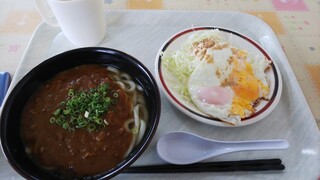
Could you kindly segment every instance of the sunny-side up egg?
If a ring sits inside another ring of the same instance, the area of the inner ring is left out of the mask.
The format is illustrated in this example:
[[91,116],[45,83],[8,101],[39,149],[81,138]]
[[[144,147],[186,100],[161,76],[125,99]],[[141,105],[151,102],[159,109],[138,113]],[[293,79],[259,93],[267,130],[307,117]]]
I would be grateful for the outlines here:
[[207,49],[205,54],[191,75],[188,82],[188,89],[191,99],[197,108],[206,114],[232,124],[237,124],[241,122],[241,119],[249,116],[255,111],[254,106],[261,98],[267,99],[269,88],[265,72],[271,62],[264,57],[255,57],[243,50],[235,48],[225,43],[223,44],[219,44]]

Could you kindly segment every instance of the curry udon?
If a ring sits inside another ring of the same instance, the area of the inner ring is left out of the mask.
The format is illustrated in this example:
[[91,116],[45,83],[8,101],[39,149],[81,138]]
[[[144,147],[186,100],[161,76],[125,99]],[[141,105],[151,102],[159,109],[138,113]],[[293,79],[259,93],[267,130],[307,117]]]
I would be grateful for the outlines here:
[[25,148],[26,153],[36,164],[45,169],[66,176],[89,176],[103,172],[114,167],[126,157],[141,140],[145,130],[148,117],[148,113],[145,106],[145,100],[140,86],[134,82],[128,74],[121,72],[116,68],[93,64],[82,65],[59,73],[51,79],[44,83],[29,99],[23,112],[22,118],[21,133]]

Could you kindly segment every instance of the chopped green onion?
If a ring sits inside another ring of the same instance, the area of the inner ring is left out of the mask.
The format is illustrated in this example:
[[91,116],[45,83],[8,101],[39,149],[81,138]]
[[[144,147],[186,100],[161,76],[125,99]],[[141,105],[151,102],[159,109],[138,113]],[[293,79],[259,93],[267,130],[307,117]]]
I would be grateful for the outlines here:
[[70,110],[69,109],[67,110],[63,110],[63,114],[68,115],[66,114],[70,114]]
[[69,125],[67,122],[64,122],[62,125],[62,126],[64,129],[68,129]]
[[114,100],[111,100],[112,105],[113,104],[117,104],[117,100],[116,99],[112,99]]
[[56,109],[56,111],[54,113],[55,116],[59,115],[59,114],[61,111],[61,109],[60,108]]
[[60,102],[60,107],[55,110],[52,115],[50,119],[50,123],[59,125],[63,128],[73,132],[78,129],[84,129],[90,132],[100,130],[104,128],[108,125],[107,121],[102,119],[105,114],[109,111],[111,111],[110,106],[117,103],[117,99],[119,94],[109,89],[109,83],[105,83],[95,88],[93,88],[87,91],[70,89],[67,94],[67,100]]
[[87,111],[85,111],[84,117],[87,118],[89,117],[89,112]]
[[132,128],[131,132],[134,134],[138,134],[138,132],[139,132],[137,128]]
[[74,92],[71,88],[68,93],[68,96],[74,96]]
[[118,93],[114,93],[113,96],[114,98],[118,98],[119,94],[118,96]]
[[93,124],[90,124],[87,128],[88,131],[91,132],[95,130],[96,128],[97,127]]
[[50,119],[50,123],[55,123],[55,121],[56,121],[54,117],[51,117]]

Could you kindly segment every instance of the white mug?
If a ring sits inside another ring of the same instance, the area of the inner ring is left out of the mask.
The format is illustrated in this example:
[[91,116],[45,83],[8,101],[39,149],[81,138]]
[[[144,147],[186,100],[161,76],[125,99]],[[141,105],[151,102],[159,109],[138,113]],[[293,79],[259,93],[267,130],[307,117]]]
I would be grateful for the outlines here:
[[34,0],[38,10],[44,21],[53,26],[59,26],[66,37],[74,44],[80,46],[94,46],[100,43],[103,39],[105,35],[106,29],[106,24],[104,10],[104,4],[103,0]]

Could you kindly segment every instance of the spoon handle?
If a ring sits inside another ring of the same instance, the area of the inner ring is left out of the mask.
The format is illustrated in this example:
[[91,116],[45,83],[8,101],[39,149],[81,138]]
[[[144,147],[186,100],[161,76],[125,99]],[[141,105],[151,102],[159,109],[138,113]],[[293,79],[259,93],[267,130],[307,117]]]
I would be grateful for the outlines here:
[[225,150],[229,152],[241,151],[250,150],[262,150],[281,149],[285,149],[289,147],[289,143],[285,140],[277,139],[273,140],[266,140],[252,141],[226,142],[222,144],[225,144],[221,147]]

